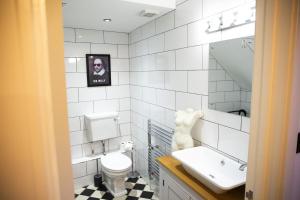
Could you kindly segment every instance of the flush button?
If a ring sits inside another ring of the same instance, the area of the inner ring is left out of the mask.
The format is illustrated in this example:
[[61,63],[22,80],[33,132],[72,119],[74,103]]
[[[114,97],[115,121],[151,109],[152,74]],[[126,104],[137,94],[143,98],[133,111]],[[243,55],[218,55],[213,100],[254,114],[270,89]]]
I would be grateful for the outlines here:
[[300,153],[300,132],[298,133],[297,146],[296,153]]

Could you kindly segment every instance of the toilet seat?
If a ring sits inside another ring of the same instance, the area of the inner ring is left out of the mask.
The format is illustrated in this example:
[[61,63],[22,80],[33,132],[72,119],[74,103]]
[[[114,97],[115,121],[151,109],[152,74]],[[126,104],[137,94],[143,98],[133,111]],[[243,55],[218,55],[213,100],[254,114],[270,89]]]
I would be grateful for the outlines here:
[[106,155],[101,158],[101,164],[105,171],[113,173],[123,172],[129,170],[132,164],[131,159],[121,153],[117,152],[118,153],[111,153]]

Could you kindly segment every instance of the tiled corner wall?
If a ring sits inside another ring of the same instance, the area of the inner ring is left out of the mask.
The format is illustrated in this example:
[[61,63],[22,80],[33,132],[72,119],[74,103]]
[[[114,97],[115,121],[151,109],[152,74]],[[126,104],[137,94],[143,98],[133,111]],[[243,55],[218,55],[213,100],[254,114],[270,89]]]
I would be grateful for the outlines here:
[[143,176],[147,175],[147,120],[150,119],[154,120],[172,128],[174,127],[174,115],[177,109],[185,109],[189,107],[196,109],[202,109],[204,112],[204,119],[199,121],[193,130],[193,137],[196,144],[202,144],[224,153],[239,161],[247,161],[247,156],[249,136],[249,118],[206,109],[208,108],[208,63],[209,58],[208,43],[213,42],[247,36],[254,34],[254,23],[223,31],[209,34],[205,32],[208,20],[218,18],[225,12],[231,12],[239,6],[254,2],[243,0],[231,0],[227,1],[217,0],[188,0],[180,2],[175,10],[138,28],[129,34],[130,75],[131,97],[131,124],[132,136],[137,148],[136,161],[136,168]]
[[223,66],[219,62],[219,61],[210,54],[209,61],[209,74],[208,91],[209,95],[208,102],[208,107],[211,109],[227,112],[237,110],[243,109],[247,112],[247,116],[249,116],[250,110],[251,95],[251,91],[246,90],[240,87],[236,81],[232,79]]
[[[128,38],[128,33],[122,33],[92,30],[68,28],[64,28],[65,52],[65,69],[68,111],[72,158],[79,158],[92,153],[92,145],[94,149],[95,153],[102,153],[102,147],[100,142],[92,143],[87,142],[86,129],[84,123],[84,114],[91,113],[95,113],[107,111],[119,111],[120,115],[120,119],[121,137],[106,141],[107,150],[111,151],[119,148],[119,142],[131,140],[130,121],[130,92],[129,77]],[[90,53],[101,54],[111,54],[112,86],[102,87],[87,87],[86,72],[86,62],[85,55]],[[73,171],[75,187],[79,187],[93,183],[93,176],[96,171],[96,161],[90,161],[73,165]]]

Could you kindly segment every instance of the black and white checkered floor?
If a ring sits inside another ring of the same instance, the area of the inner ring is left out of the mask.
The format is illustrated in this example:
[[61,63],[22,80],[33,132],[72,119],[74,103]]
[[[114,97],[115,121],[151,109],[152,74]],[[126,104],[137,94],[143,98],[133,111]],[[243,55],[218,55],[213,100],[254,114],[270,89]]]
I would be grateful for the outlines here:
[[149,200],[157,200],[159,199],[155,196],[153,191],[151,191],[149,186],[141,177],[139,178],[128,178],[125,183],[125,186],[127,191],[127,195],[122,197],[114,198],[114,197],[107,189],[103,184],[99,187],[94,187],[94,185],[85,186],[85,187],[76,190],[75,193],[75,199],[78,200],[98,200],[102,199],[109,200]]

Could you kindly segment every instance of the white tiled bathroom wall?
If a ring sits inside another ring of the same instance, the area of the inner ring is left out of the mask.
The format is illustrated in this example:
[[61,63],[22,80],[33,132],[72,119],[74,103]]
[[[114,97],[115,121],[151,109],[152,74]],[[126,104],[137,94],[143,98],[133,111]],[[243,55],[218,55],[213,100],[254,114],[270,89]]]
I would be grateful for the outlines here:
[[229,156],[238,161],[247,161],[247,156],[249,136],[249,118],[220,112],[211,110],[208,110],[208,72],[209,54],[208,43],[224,40],[254,35],[254,23],[246,25],[220,32],[210,33],[206,33],[207,25],[207,21],[218,19],[223,13],[231,12],[240,6],[255,2],[247,0],[231,0],[227,1],[215,0],[188,0],[184,1],[179,1],[176,10],[170,12],[161,17],[142,26],[133,31],[129,35],[131,113],[131,124],[132,136],[137,148],[136,161],[136,168],[143,176],[147,176],[147,119],[154,120],[172,128],[174,127],[174,115],[177,109],[185,109],[189,107],[196,109],[202,109],[204,112],[204,118],[198,122],[193,130],[193,137],[196,144],[201,144],[206,145]]
[[[92,113],[96,113],[108,111],[118,111],[120,114],[120,119],[121,137],[112,139],[106,141],[106,151],[110,151],[118,149],[121,141],[126,141],[131,140],[130,121],[131,117],[130,108],[129,62],[128,51],[128,33],[122,33],[92,30],[68,28],[64,28],[65,52],[65,69],[68,111],[72,158],[77,158],[92,154],[92,144],[88,142],[86,134],[86,129],[84,123],[84,114]],[[111,54],[111,70],[112,86],[102,87],[87,87],[86,72],[86,62],[85,55],[90,53],[101,54]],[[73,172],[75,187],[79,187],[93,183],[93,176],[96,171],[96,161],[90,161],[73,165]],[[95,153],[103,152],[100,142],[95,142],[93,146]]]

